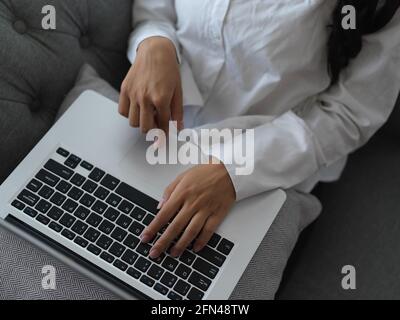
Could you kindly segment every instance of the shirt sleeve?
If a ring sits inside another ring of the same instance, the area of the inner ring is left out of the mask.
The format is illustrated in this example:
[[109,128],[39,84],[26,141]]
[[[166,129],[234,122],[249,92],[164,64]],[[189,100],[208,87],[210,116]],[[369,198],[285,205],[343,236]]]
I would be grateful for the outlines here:
[[[362,52],[341,75],[338,83],[316,97],[311,102],[268,121],[262,117],[244,117],[240,119],[227,120],[219,126],[232,128],[236,126],[246,129],[254,128],[254,171],[248,175],[238,174],[239,164],[231,164],[223,156],[218,158],[225,164],[235,188],[238,200],[278,188],[288,189],[306,180],[323,168],[336,162],[365,144],[382,125],[386,122],[394,107],[400,88],[400,16],[399,11],[391,22],[382,30],[365,38]],[[237,137],[231,141],[234,153],[243,151],[233,146],[243,141]],[[218,157],[212,150],[214,156]]]
[[176,22],[177,20],[175,8],[175,0],[135,0],[133,7],[133,26],[134,30],[130,37],[128,51],[128,58],[131,63],[135,61],[137,49],[142,41],[150,37],[158,36],[170,39],[174,44],[176,49],[178,62],[182,61],[181,60],[179,42],[176,33]]

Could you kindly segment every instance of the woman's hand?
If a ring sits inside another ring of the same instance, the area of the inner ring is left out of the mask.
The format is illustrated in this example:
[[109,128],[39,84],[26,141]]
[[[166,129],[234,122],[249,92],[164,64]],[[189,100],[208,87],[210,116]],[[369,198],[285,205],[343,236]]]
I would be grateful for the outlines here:
[[119,105],[119,113],[128,118],[131,126],[141,128],[142,133],[147,133],[150,129],[158,128],[163,130],[167,134],[170,120],[177,121],[179,130],[183,128],[183,119],[182,90],[179,65],[177,59],[176,50],[173,44],[169,39],[161,37],[152,37],[145,40],[140,44],[135,61],[128,73],[122,84]]
[[149,226],[143,232],[141,238],[142,242],[149,242],[156,236],[158,231],[161,229],[173,218],[167,229],[156,242],[150,252],[150,258],[157,258],[162,252],[166,251],[175,240],[178,239],[174,246],[170,249],[170,254],[175,257],[180,256],[189,245],[195,240],[193,247],[194,252],[200,251],[206,245],[217,228],[228,213],[235,200],[235,191],[232,182],[226,169],[223,164],[208,164],[197,166],[180,175],[173,183],[168,186],[164,194],[164,200],[160,202],[161,209]]

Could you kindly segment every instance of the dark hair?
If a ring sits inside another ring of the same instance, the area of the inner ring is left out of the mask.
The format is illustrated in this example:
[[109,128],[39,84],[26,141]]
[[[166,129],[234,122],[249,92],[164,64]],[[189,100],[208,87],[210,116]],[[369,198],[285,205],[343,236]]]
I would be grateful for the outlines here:
[[[362,49],[363,43],[363,36],[376,32],[383,28],[392,19],[400,5],[400,0],[339,0],[333,14],[333,22],[331,26],[331,34],[328,43],[328,68],[331,78],[332,84],[337,83],[342,70],[347,67],[352,59],[356,58]],[[357,25],[356,29],[345,30],[342,25],[343,16],[342,8],[347,5],[352,5],[356,9],[357,19]]]

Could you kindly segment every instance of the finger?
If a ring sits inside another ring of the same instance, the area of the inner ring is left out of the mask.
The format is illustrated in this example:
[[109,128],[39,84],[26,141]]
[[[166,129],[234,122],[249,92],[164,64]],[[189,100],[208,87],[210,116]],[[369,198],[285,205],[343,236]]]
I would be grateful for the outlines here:
[[184,206],[177,215],[165,231],[157,241],[154,245],[150,252],[150,258],[157,258],[161,253],[166,251],[172,242],[179,236],[189,223],[193,216],[195,212],[190,210],[188,206]]
[[203,211],[204,212],[199,212],[194,216],[185,230],[183,234],[178,241],[171,250],[171,256],[176,257],[180,256],[184,251],[200,233],[208,218],[207,212]]
[[130,100],[128,96],[125,91],[126,90],[121,90],[121,92],[119,98],[119,105],[118,110],[121,115],[125,117],[128,117],[130,108]]
[[183,105],[182,88],[181,84],[178,84],[178,86],[175,92],[171,102],[171,116],[172,120],[177,122],[177,127],[179,131],[183,129],[184,128],[183,117]]
[[157,209],[160,210],[163,206],[165,202],[167,202],[170,197],[182,179],[182,175],[180,175],[169,185],[167,187],[164,191],[164,192],[163,196],[158,205]]
[[135,100],[131,100],[131,102],[129,112],[129,122],[131,127],[138,128],[140,125],[140,111],[139,107],[136,102],[133,101]]
[[156,128],[155,124],[155,120],[154,107],[150,105],[145,103],[140,105],[140,124],[141,132],[145,134],[149,131],[154,128]]
[[147,228],[142,232],[141,239],[142,242],[146,243],[153,239],[160,229],[164,227],[178,211],[182,206],[182,202],[181,197],[173,193],[170,198],[165,204],[161,210],[160,210]]
[[194,244],[193,249],[194,252],[197,252],[204,248],[207,244],[216,230],[223,220],[225,216],[225,212],[221,212],[223,213],[215,214],[209,217]]
[[169,109],[168,105],[157,109],[157,122],[159,129],[160,129],[165,133],[166,137],[168,137],[169,131],[169,123],[171,116],[170,112],[168,111]]

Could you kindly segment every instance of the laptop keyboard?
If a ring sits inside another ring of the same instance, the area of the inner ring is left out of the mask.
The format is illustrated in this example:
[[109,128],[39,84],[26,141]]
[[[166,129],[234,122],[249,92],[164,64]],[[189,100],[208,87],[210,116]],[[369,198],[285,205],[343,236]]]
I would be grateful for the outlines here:
[[179,258],[172,258],[168,253],[164,253],[157,259],[148,258],[151,247],[166,228],[162,229],[151,243],[145,244],[140,242],[139,238],[142,232],[151,222],[157,213],[157,201],[77,156],[60,147],[57,151],[57,159],[63,159],[59,161],[50,158],[13,202],[12,206],[83,248],[161,294],[172,300],[188,299],[193,300],[201,300],[218,274],[235,244],[215,233],[204,249],[195,254],[189,247]]

